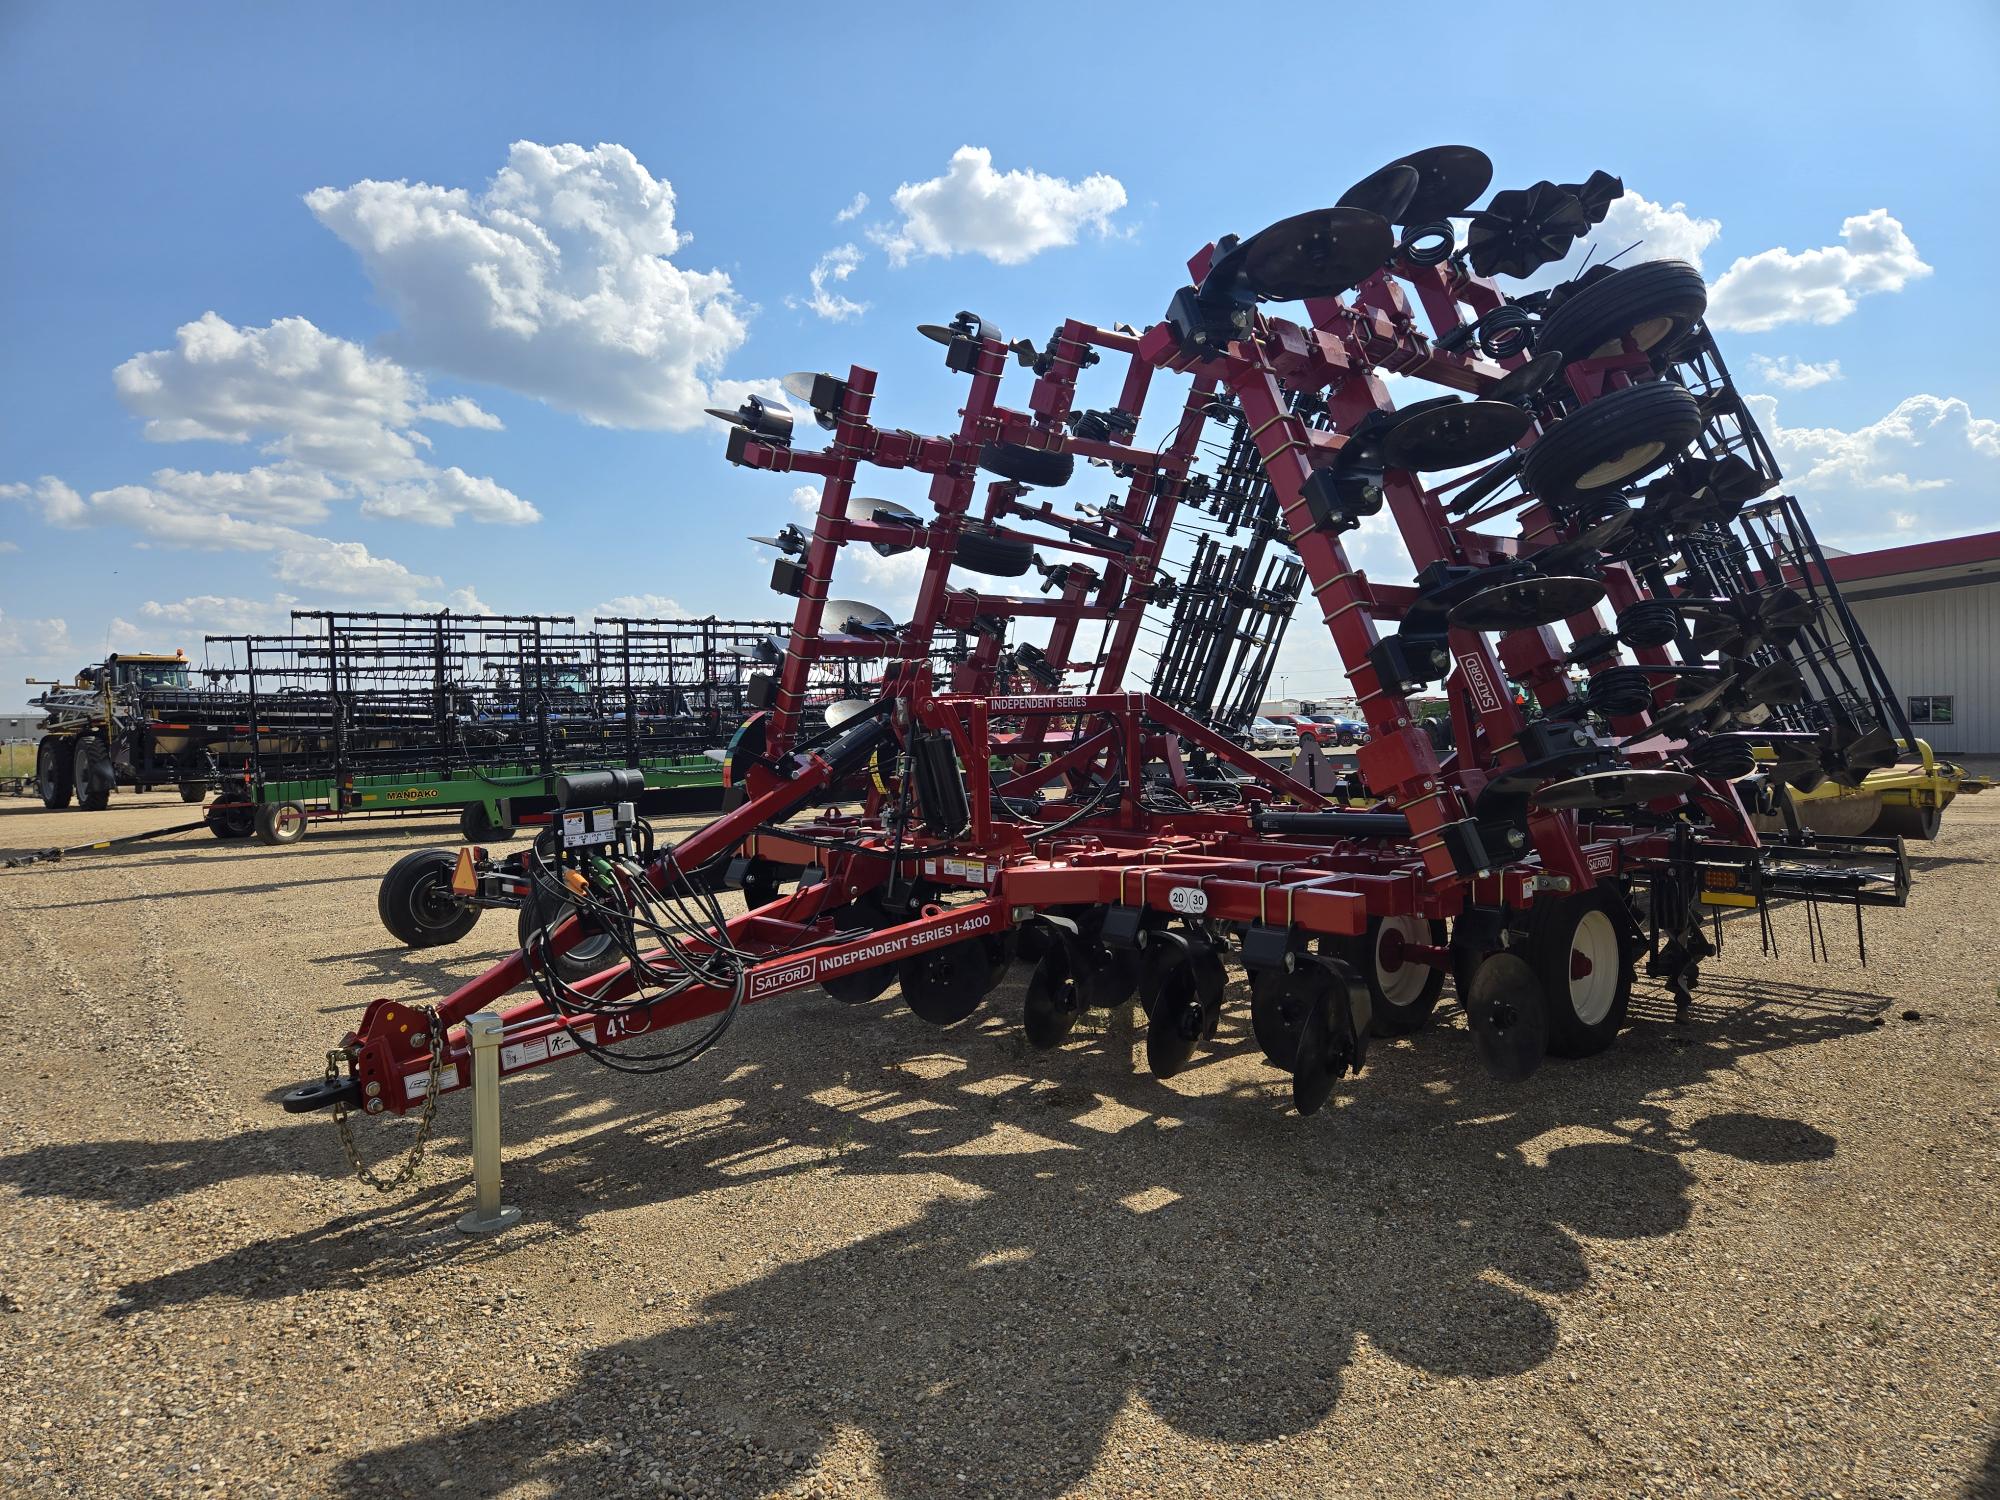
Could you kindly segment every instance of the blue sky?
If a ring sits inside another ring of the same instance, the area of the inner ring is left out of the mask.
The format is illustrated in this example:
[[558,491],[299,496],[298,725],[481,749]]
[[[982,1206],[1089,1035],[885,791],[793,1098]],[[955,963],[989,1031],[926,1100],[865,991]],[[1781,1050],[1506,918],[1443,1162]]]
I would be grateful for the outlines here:
[[[880,421],[930,431],[953,424],[960,387],[911,327],[969,307],[1038,342],[1065,315],[1143,324],[1157,317],[1202,242],[1325,203],[1383,161],[1434,142],[1469,141],[1495,158],[1497,187],[1615,171],[1630,191],[1611,228],[1647,234],[1635,255],[1699,253],[1724,347],[1828,540],[1859,548],[1993,528],[2000,384],[1985,344],[2000,311],[1990,264],[2000,163],[2000,10],[1975,2],[1909,9],[1887,30],[1870,4],[1679,6],[1668,29],[1654,7],[1544,6],[1530,25],[1497,26],[1492,8],[1441,6],[1464,26],[1457,46],[1387,11],[1254,33],[1212,6],[1012,6],[998,35],[967,9],[878,5],[841,28],[828,8],[99,6],[16,3],[0,9],[0,129],[7,230],[0,238],[0,707],[17,699],[24,673],[68,672],[109,646],[198,646],[203,630],[277,626],[287,605],[582,612],[615,600],[748,617],[777,613],[765,555],[741,540],[796,516],[787,479],[731,470],[698,399],[801,368],[878,368]],[[1320,633],[1302,626],[1285,656],[1294,690],[1338,688]],[[1408,566],[1381,535],[1360,542],[1371,574],[1404,582]],[[893,605],[907,578],[879,567],[842,590]]]

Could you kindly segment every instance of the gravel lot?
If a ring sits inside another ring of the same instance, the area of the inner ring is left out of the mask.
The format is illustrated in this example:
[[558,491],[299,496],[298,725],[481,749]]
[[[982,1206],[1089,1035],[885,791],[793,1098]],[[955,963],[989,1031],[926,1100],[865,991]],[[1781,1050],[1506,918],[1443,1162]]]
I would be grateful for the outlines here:
[[[467,1241],[450,1227],[467,1203],[469,1098],[449,1099],[419,1188],[382,1200],[348,1178],[327,1119],[285,1117],[274,1104],[375,995],[429,996],[474,974],[506,944],[512,923],[490,917],[461,948],[411,955],[378,927],[374,885],[399,851],[453,840],[447,823],[326,828],[286,852],[192,837],[144,851],[1,874],[0,1189],[0,1494],[438,1494],[1957,1496],[2000,1494],[2000,1218],[1994,860],[2000,852],[2000,792],[1961,803],[1923,852],[1911,909],[1871,916],[1865,972],[1844,911],[1826,915],[1835,961],[1809,965],[1803,911],[1780,913],[1778,957],[1739,923],[1686,1028],[1647,990],[1618,1049],[1505,1087],[1483,1077],[1454,1008],[1416,1042],[1382,1047],[1318,1118],[1298,1120],[1234,1011],[1208,1058],[1165,1086],[1148,1077],[1129,1026],[1096,1027],[1044,1058],[1018,1038],[1018,977],[968,1025],[938,1033],[889,1000],[857,1014],[816,993],[749,1010],[716,1053],[668,1080],[626,1080],[577,1062],[511,1081],[504,1092],[507,1196],[528,1218],[499,1241]],[[122,796],[102,815],[0,802],[0,851],[106,836],[180,819],[174,798]],[[401,1145],[409,1127],[362,1122],[371,1155]]]

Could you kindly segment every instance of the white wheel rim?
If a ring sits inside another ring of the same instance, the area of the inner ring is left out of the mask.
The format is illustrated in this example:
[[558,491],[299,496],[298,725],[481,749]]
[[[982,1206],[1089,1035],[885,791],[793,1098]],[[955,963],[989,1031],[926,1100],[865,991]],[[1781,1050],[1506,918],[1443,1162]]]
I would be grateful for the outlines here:
[[1642,322],[1631,331],[1630,336],[1641,350],[1650,350],[1661,342],[1674,327],[1674,319],[1670,316],[1659,316]]
[[305,819],[304,812],[295,808],[285,807],[278,810],[276,821],[277,831],[281,836],[290,837],[303,830]]
[[1583,489],[1594,488],[1612,483],[1642,468],[1664,451],[1664,443],[1648,442],[1626,449],[1614,458],[1601,463],[1588,470],[1574,482],[1575,487]]
[[1619,947],[1616,929],[1608,913],[1593,908],[1584,913],[1573,932],[1568,964],[1570,1007],[1578,1020],[1589,1027],[1599,1024],[1610,1014],[1619,981]]
[[1378,928],[1373,956],[1376,984],[1384,1002],[1391,1006],[1404,1006],[1414,1003],[1420,996],[1430,971],[1429,966],[1398,956],[1395,966],[1385,966],[1385,946],[1393,956],[1403,944],[1427,944],[1430,938],[1423,919],[1413,916],[1383,918]]

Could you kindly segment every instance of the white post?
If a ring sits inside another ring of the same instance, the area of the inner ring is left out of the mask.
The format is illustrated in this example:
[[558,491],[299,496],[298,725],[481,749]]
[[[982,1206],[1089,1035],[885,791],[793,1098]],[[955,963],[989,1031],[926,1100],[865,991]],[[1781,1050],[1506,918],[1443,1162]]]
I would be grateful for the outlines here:
[[469,1234],[493,1234],[520,1222],[521,1209],[500,1204],[501,1170],[499,1087],[499,1050],[502,1038],[502,1022],[497,1014],[485,1012],[470,1016],[465,1023],[471,1050],[474,1100],[473,1150],[476,1206],[457,1220],[457,1230]]

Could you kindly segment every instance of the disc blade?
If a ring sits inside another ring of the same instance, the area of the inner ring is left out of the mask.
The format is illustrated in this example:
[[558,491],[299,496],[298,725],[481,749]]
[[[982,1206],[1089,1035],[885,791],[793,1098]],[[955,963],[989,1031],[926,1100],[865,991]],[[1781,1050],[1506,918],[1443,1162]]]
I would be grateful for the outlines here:
[[1243,248],[1242,275],[1246,289],[1267,300],[1282,301],[1337,295],[1353,287],[1384,264],[1394,250],[1394,235],[1387,220],[1380,215],[1351,207],[1309,211],[1275,223],[1253,237]]
[[1553,624],[1589,610],[1606,597],[1606,587],[1601,579],[1573,576],[1519,578],[1475,593],[1452,607],[1448,613],[1449,623],[1456,628],[1502,632]]
[[930,1024],[938,1026],[954,1025],[973,1014],[991,987],[992,964],[984,943],[972,938],[938,948],[902,962],[898,967],[903,997],[913,1013]]
[[825,602],[822,611],[822,634],[851,634],[895,629],[894,622],[885,610],[862,601],[843,599],[832,599]]
[[1473,976],[1466,1001],[1467,1017],[1481,1060],[1491,1076],[1506,1081],[1523,1081],[1538,1068],[1546,1051],[1546,1007],[1541,987],[1532,968],[1523,958],[1511,953],[1495,953],[1482,960]]
[[1494,171],[1490,158],[1478,148],[1461,145],[1442,145],[1407,154],[1392,165],[1408,165],[1417,168],[1420,178],[1419,189],[1404,209],[1405,216],[1399,223],[1418,223],[1460,216],[1490,185]]
[[1059,1045],[1072,1031],[1081,1008],[1080,998],[1072,974],[1066,944],[1058,939],[1048,943],[1029,978],[1023,1004],[1023,1028],[1030,1045],[1040,1050],[1049,1050]]
[[1486,393],[1484,399],[1505,402],[1519,402],[1538,393],[1565,364],[1562,351],[1548,350],[1538,352],[1522,365],[1511,371]]
[[828,728],[838,729],[873,707],[872,700],[857,697],[837,700],[827,705],[824,714]]
[[1587,811],[1639,806],[1661,799],[1682,795],[1697,785],[1696,778],[1684,772],[1650,769],[1628,769],[1591,773],[1548,784],[1533,793],[1531,800],[1541,807]]
[[712,408],[706,408],[705,413],[710,416],[734,426],[744,427],[748,425],[738,410]]
[[1390,467],[1427,471],[1459,467],[1495,457],[1509,449],[1526,433],[1533,420],[1529,412],[1509,402],[1476,399],[1435,407],[1397,423],[1383,440],[1383,457]]
[[1147,1053],[1149,1068],[1157,1078],[1168,1078],[1182,1070],[1192,1058],[1206,1025],[1206,1015],[1196,990],[1193,971],[1184,947],[1175,950],[1175,958],[1166,965],[1155,1000],[1148,1016]]
[[1384,166],[1349,188],[1338,201],[1337,207],[1360,209],[1377,214],[1392,224],[1407,223],[1406,211],[1420,188],[1422,177],[1418,169],[1406,163],[1396,162]]
[[1320,978],[1305,1001],[1304,1019],[1300,1028],[1294,1056],[1292,1093],[1295,1110],[1302,1116],[1313,1115],[1327,1102],[1339,1077],[1346,1071],[1347,1057],[1331,985],[1316,965],[1307,965],[1293,979],[1314,983],[1307,977],[1317,972]]
[[823,377],[812,371],[797,371],[786,374],[779,382],[783,390],[801,403],[809,406],[812,400],[816,381]]
[[916,325],[917,332],[938,344],[949,345],[959,336],[953,329],[944,325],[923,323]]

